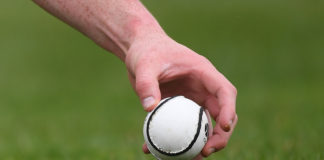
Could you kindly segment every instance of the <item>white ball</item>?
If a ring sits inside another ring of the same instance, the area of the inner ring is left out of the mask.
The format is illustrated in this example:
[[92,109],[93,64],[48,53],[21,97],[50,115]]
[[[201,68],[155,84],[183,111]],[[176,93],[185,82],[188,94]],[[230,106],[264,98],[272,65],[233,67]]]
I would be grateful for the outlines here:
[[203,108],[191,100],[186,98],[182,96],[176,96],[163,99],[156,108],[147,115],[144,125],[143,129],[144,137],[146,143],[149,150],[157,159],[166,160],[174,159],[185,160],[193,159],[195,157],[199,154],[207,141],[209,125],[207,116]]

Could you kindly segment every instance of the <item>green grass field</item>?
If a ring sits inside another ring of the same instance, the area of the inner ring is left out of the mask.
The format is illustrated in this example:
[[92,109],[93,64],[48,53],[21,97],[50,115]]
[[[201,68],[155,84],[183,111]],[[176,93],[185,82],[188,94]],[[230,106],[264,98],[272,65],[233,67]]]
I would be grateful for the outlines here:
[[[238,88],[237,112],[239,116],[238,124],[227,148],[207,159],[246,160],[297,160],[301,159],[310,160],[324,159],[324,34],[324,1],[316,0],[259,1],[253,0],[241,1],[237,0],[229,1],[153,1],[145,0],[144,3],[155,16],[171,37],[210,59],[218,69],[228,77]],[[128,81],[125,66],[116,57],[100,48],[84,36],[45,12],[30,1],[3,1],[0,8],[0,160],[26,159],[31,160],[58,160],[65,159],[90,160],[99,159],[124,160],[153,159],[151,155],[145,155],[140,151],[143,142],[142,125],[146,114],[143,110]]]

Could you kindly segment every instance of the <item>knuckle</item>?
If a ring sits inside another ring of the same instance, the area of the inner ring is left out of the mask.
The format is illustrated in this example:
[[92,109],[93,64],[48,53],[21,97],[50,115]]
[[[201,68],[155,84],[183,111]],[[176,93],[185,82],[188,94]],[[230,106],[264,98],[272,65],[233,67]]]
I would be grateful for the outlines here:
[[206,63],[207,62],[209,62],[209,60],[204,56],[198,54],[198,56],[202,59],[200,60]]
[[199,54],[195,54],[193,57],[194,61],[198,64],[195,66],[202,68],[210,67],[211,63],[208,59],[208,58],[205,57]]
[[225,148],[228,142],[226,139],[222,139],[224,140],[220,140],[218,148],[219,150]]
[[215,70],[216,69],[213,64],[209,61],[209,59],[203,56],[201,56],[202,58],[201,62],[208,67],[209,67]]
[[236,87],[234,85],[233,88],[233,92],[236,96],[237,95],[238,91]]
[[230,88],[230,92],[235,95],[237,95],[237,89],[232,83],[229,88]]
[[230,95],[232,95],[236,96],[237,94],[237,90],[235,86],[231,84],[230,84],[226,87],[222,88],[224,92]]
[[136,81],[136,90],[139,92],[141,92],[145,90],[151,86],[151,83],[149,81],[143,80],[140,80]]

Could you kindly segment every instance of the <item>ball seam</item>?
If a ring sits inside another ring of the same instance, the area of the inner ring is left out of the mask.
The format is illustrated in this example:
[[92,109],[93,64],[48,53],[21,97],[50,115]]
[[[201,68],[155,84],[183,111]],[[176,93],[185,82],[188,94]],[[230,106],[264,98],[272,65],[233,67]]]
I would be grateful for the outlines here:
[[148,141],[152,147],[160,153],[169,156],[175,156],[180,155],[186,152],[192,148],[192,147],[195,143],[198,138],[199,134],[200,134],[201,124],[203,112],[203,108],[201,106],[200,109],[199,113],[198,126],[195,135],[193,139],[187,147],[181,151],[173,153],[166,152],[158,148],[152,141],[150,137],[149,130],[150,123],[152,119],[152,118],[158,109],[164,104],[170,100],[179,96],[174,96],[176,97],[171,97],[167,99],[157,106],[155,110],[153,111],[148,120],[146,128],[146,132]]

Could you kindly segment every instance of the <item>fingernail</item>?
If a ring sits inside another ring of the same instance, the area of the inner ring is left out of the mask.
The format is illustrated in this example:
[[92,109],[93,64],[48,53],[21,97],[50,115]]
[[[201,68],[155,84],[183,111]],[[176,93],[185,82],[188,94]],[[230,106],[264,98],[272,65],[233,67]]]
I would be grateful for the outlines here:
[[215,148],[212,148],[208,149],[208,156],[216,151],[216,149]]
[[146,109],[147,109],[155,104],[155,99],[151,96],[146,98],[145,97],[142,101],[142,104],[145,110]]
[[233,121],[231,119],[226,126],[225,124],[224,130],[227,132],[231,130],[231,128]]

